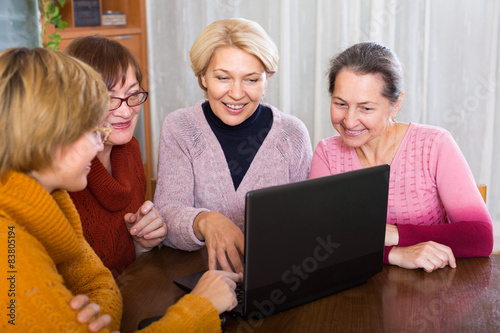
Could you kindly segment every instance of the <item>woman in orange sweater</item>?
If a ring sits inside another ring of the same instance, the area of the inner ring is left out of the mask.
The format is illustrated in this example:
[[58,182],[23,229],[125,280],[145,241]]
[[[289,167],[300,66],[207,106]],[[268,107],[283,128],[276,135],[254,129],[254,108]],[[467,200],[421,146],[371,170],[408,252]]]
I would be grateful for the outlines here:
[[[109,135],[109,128],[101,124],[109,106],[108,90],[101,78],[91,67],[66,55],[45,49],[14,48],[0,52],[0,251],[4,256],[0,263],[0,269],[8,276],[0,280],[0,303],[7,312],[0,322],[0,331],[4,331],[89,332],[119,330],[122,311],[122,299],[118,288],[110,272],[84,239],[79,215],[67,192],[85,189],[92,159],[103,149],[103,143]],[[234,273],[210,271],[202,279],[195,289],[170,308],[162,319],[148,327],[144,332],[197,331],[220,331],[219,313],[233,308],[237,304],[234,292],[235,281],[242,278]]]

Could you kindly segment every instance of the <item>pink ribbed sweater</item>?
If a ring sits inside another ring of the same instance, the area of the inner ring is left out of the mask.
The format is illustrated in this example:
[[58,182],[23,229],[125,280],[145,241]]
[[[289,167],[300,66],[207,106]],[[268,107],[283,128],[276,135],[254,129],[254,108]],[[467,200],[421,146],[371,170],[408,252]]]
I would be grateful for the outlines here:
[[265,104],[273,111],[273,122],[272,127],[253,160],[239,187],[235,191],[229,168],[223,150],[205,118],[201,105],[203,100],[191,107],[174,111],[165,118],[161,130],[159,150],[158,178],[154,201],[156,207],[164,218],[168,228],[168,233],[164,241],[166,245],[185,250],[196,250],[205,245],[194,234],[192,226],[196,215],[204,211],[216,211],[226,216],[243,231],[244,227],[244,218],[245,196],[248,191],[265,187],[304,180],[308,177],[312,155],[311,143],[305,125],[296,118],[281,112],[272,106]]
[[[400,238],[398,246],[408,246],[431,240],[449,246],[456,257],[467,257],[490,256],[493,245],[492,221],[485,204],[477,188],[474,178],[465,158],[449,132],[437,127],[411,123],[403,139],[391,165],[387,224],[397,224]],[[363,168],[354,148],[347,146],[339,135],[319,141],[314,154],[311,169],[310,178],[314,178]],[[388,255],[392,247],[386,247],[384,262],[388,264]]]

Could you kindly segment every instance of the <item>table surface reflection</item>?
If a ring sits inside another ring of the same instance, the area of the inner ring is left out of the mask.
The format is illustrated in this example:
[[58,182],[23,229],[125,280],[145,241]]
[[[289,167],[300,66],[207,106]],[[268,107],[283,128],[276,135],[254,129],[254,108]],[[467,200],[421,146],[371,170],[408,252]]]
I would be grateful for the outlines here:
[[[500,255],[492,255],[488,258],[457,259],[457,269],[447,267],[428,274],[422,270],[408,270],[391,266],[384,266],[383,271],[370,279],[364,284],[260,320],[251,318],[247,320],[237,319],[228,316],[225,332],[500,332]],[[122,293],[124,305],[121,332],[127,333],[137,330],[138,324],[144,318],[161,315],[184,294],[172,281],[176,277],[206,269],[207,255],[205,250],[186,252],[164,247],[141,256],[118,277],[117,281]]]

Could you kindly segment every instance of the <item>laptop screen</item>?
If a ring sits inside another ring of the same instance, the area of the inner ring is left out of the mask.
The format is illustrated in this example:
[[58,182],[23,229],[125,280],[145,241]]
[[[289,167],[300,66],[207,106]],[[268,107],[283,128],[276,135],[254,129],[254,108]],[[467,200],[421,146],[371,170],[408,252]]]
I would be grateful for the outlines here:
[[382,269],[387,208],[389,169],[388,164],[325,177],[252,191],[247,194],[246,201],[245,258],[245,313],[258,310],[260,304],[272,305],[272,313],[286,309],[364,282]]
[[[232,313],[255,319],[259,319],[287,309],[363,283],[382,269],[388,196],[389,166],[384,165],[345,173],[252,191],[246,197],[245,255],[244,266],[243,301]],[[174,279],[177,285],[188,292],[193,289],[203,272]]]

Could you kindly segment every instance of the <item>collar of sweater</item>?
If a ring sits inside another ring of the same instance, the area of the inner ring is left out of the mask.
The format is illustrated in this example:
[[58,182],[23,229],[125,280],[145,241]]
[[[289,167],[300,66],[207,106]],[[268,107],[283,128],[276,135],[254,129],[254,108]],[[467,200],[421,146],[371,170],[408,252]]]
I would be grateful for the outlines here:
[[37,182],[26,174],[17,172],[9,172],[0,183],[0,209],[39,241],[40,241],[56,264],[60,263],[83,253],[81,242],[83,238],[80,218],[67,192],[62,190],[57,190],[50,194]]
[[97,201],[107,210],[112,212],[119,211],[126,208],[132,199],[133,195],[132,177],[136,177],[131,166],[130,159],[136,158],[130,154],[129,143],[121,146],[114,146],[111,153],[111,164],[113,175],[111,175],[96,156],[92,162],[91,170],[88,176],[88,188]]

